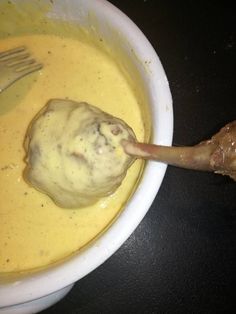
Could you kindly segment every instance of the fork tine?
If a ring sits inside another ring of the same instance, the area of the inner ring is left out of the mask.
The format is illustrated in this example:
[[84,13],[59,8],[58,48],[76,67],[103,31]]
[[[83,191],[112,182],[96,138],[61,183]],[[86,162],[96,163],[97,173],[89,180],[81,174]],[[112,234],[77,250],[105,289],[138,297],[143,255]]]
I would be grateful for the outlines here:
[[43,64],[35,64],[31,65],[25,68],[16,70],[16,72],[22,75],[22,76],[34,72],[43,68]]
[[30,53],[28,53],[26,49],[23,45],[22,47],[18,47],[5,51],[0,52],[0,93],[13,83],[18,80],[27,75],[31,73],[39,70],[43,68],[43,65],[38,63],[34,58],[30,57]]
[[15,48],[2,52],[0,52],[0,59],[4,58],[6,56],[14,54],[25,51],[26,48],[23,46]]
[[12,65],[16,63],[21,60],[27,59],[30,55],[29,53],[21,53],[17,54],[10,55],[7,57],[3,57],[0,61],[2,61],[6,62],[7,65]]
[[22,68],[22,71],[25,67],[25,66],[33,64],[36,65],[36,60],[34,59],[28,59],[30,60],[19,61],[18,63],[14,63],[13,67],[15,68],[16,72],[19,72]]

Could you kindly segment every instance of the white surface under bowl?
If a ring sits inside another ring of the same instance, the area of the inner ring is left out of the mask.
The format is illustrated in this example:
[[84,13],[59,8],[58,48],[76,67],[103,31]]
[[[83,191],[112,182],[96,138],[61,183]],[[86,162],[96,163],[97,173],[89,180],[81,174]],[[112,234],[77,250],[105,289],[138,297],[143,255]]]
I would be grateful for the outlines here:
[[[0,314],[29,313],[35,313],[55,303],[67,293],[76,281],[83,277],[103,263],[122,245],[135,229],[144,217],[152,203],[159,189],[166,170],[166,165],[155,162],[148,162],[139,185],[134,194],[119,217],[107,231],[96,241],[84,251],[61,264],[44,271],[36,273],[15,282],[0,284]],[[147,97],[151,113],[153,132],[153,142],[164,145],[170,145],[172,141],[173,125],[172,100],[167,79],[160,61],[150,43],[134,23],[118,9],[105,0],[72,0],[68,1],[58,0],[52,8],[49,16],[70,21],[75,21],[102,36],[113,49],[118,49],[135,69],[140,77],[140,85]],[[114,42],[114,33],[117,38]],[[146,65],[148,60],[148,69]]]

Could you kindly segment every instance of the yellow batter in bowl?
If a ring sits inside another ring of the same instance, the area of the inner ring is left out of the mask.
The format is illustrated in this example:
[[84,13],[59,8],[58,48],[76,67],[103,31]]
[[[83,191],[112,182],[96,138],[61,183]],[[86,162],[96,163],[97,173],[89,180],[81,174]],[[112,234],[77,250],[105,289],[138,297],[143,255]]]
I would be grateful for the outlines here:
[[53,98],[72,99],[79,102],[84,101],[92,104],[106,112],[122,119],[130,125],[134,131],[138,140],[143,142],[145,135],[145,130],[138,98],[126,77],[117,64],[115,59],[94,43],[92,39],[87,41],[69,37],[56,35],[46,32],[42,34],[30,34],[15,36],[11,35],[0,40],[0,50],[5,50],[15,47],[25,45],[35,57],[43,63],[44,67],[39,73],[35,73],[21,80],[0,95],[0,211],[0,273],[17,272],[26,271],[43,267],[69,256],[87,244],[105,229],[117,216],[132,193],[139,178],[143,165],[141,161],[136,161],[129,170],[122,184],[114,194],[101,199],[94,205],[78,209],[63,209],[55,205],[49,197],[37,191],[25,182],[22,175],[25,165],[23,143],[27,128],[33,118],[48,100]]

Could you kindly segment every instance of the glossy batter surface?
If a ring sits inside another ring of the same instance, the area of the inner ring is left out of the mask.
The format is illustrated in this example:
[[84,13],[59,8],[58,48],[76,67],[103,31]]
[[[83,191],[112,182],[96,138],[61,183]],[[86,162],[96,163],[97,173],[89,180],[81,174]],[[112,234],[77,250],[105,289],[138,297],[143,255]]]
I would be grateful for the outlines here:
[[31,120],[50,98],[68,98],[77,101],[84,101],[92,104],[111,114],[125,120],[133,129],[139,141],[144,139],[144,128],[137,99],[133,91],[114,60],[95,46],[75,39],[44,34],[46,35],[30,35],[0,39],[0,51],[21,45],[27,46],[31,53],[44,64],[44,69],[21,80],[0,95],[0,238],[0,273],[28,270],[44,266],[68,256],[82,247],[94,238],[111,223],[131,194],[140,174],[142,164],[139,160],[133,164],[119,189],[112,195],[101,200],[93,206],[80,209],[62,209],[58,207],[45,195],[26,184],[22,176],[25,165],[24,161],[25,153],[23,147],[23,143],[27,128]]

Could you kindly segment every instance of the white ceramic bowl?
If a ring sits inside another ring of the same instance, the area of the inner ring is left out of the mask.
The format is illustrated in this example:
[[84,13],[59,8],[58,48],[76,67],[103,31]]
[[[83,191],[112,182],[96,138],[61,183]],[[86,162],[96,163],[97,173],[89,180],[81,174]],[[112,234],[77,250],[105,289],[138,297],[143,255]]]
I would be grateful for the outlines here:
[[[0,314],[26,313],[35,313],[48,307],[62,298],[72,287],[75,282],[86,275],[104,262],[121,246],[139,224],[151,205],[160,186],[167,167],[163,164],[149,161],[141,181],[134,194],[117,220],[93,245],[64,263],[11,283],[0,284]],[[140,85],[149,103],[152,120],[153,142],[165,145],[171,145],[173,129],[172,100],[167,79],[159,59],[151,45],[144,35],[132,21],[118,9],[105,0],[73,0],[67,1],[57,0],[49,14],[52,18],[56,18],[75,21],[102,37],[110,44],[111,48],[119,50],[133,67],[140,78]]]

